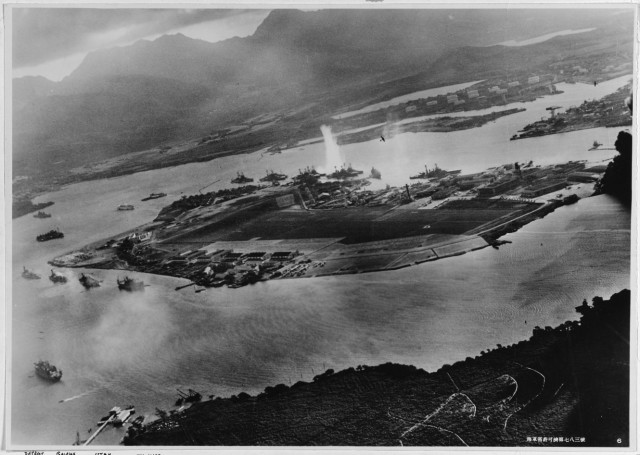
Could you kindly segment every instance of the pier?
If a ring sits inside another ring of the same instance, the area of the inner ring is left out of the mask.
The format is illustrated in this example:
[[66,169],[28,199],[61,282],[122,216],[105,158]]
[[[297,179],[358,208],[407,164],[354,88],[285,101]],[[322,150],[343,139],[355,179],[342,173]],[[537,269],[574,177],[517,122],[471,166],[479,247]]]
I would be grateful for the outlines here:
[[82,445],[86,446],[90,444],[104,429],[105,427],[115,419],[116,415],[115,414],[111,416],[110,415],[109,419],[102,424],[87,440],[82,443]]
[[114,424],[117,422],[124,424],[135,412],[135,408],[132,407],[128,409],[122,410],[118,407],[114,407],[109,413],[109,417],[99,427],[86,441],[81,441],[78,439],[74,445],[80,445],[87,446],[110,424]]

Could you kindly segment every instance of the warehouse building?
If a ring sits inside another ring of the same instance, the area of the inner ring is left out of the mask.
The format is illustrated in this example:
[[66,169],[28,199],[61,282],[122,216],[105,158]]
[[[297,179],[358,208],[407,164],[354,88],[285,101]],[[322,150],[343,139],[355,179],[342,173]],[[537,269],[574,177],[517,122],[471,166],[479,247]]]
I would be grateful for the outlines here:
[[564,189],[567,185],[566,181],[551,180],[553,181],[543,181],[535,185],[530,186],[524,189],[521,195],[524,198],[534,198],[544,194],[546,194],[562,189]]

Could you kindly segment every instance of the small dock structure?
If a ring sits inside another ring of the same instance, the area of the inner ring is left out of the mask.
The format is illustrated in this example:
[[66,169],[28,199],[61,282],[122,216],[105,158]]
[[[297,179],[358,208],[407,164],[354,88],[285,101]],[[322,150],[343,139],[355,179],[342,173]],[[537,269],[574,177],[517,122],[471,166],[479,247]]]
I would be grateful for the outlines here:
[[88,446],[108,425],[120,426],[126,422],[135,412],[135,408],[131,405],[124,410],[116,406],[110,410],[108,415],[102,418],[98,423],[99,427],[86,441],[76,441],[76,445]]

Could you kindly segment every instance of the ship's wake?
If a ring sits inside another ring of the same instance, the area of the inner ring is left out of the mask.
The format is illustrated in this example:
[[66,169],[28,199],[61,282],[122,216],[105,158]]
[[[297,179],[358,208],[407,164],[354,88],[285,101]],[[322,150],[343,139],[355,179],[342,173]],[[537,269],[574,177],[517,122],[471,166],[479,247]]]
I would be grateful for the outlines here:
[[78,395],[73,396],[65,399],[60,400],[59,403],[63,403],[71,401],[88,395],[96,391],[98,389],[93,389],[82,393]]

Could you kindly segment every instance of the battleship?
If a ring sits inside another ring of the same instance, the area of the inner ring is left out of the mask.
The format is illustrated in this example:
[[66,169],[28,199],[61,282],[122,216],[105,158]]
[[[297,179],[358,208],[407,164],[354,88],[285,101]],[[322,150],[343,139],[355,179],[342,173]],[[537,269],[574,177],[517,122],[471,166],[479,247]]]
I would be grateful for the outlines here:
[[408,177],[411,179],[423,179],[436,178],[436,179],[445,177],[448,175],[455,175],[459,174],[462,170],[447,171],[439,168],[436,163],[433,169],[429,170],[425,164],[425,171],[413,176]]
[[284,174],[273,172],[275,171],[267,171],[267,175],[259,180],[262,182],[267,182],[276,183],[280,181],[285,180],[289,177],[288,176]]
[[96,278],[90,275],[86,275],[82,272],[81,275],[79,279],[79,282],[87,289],[100,286],[100,281],[96,279]]
[[167,196],[167,194],[163,192],[159,192],[161,193],[152,193],[147,197],[140,200],[143,201],[147,201],[149,200],[161,198]]
[[22,277],[26,279],[32,280],[35,279],[41,279],[41,277],[37,274],[29,270],[25,267],[23,267]]
[[307,166],[304,170],[300,169],[298,170],[299,174],[293,177],[293,183],[298,185],[300,184],[313,185],[317,183],[320,177],[324,177],[326,174],[319,173],[315,168]]
[[52,269],[51,268],[51,273],[49,276],[49,278],[52,282],[57,283],[66,283],[67,281],[67,277],[58,272],[57,272]]
[[249,183],[254,181],[254,179],[252,178],[247,177],[241,172],[237,172],[237,176],[233,179],[232,178],[231,183],[240,184]]
[[46,213],[42,211],[38,211],[35,215],[33,215],[34,218],[38,218],[42,219],[46,218],[50,218],[53,216],[50,214]]
[[53,229],[46,233],[37,236],[36,239],[38,242],[42,242],[56,239],[65,237],[64,236],[64,234],[58,230],[57,229]]
[[117,279],[117,285],[120,290],[133,291],[143,290],[145,286],[144,282],[126,277],[125,276],[124,280]]
[[41,378],[53,382],[57,382],[61,380],[62,374],[62,370],[58,369],[47,361],[39,361],[34,364],[35,368],[35,372],[37,376]]
[[363,174],[363,171],[354,169],[351,165],[345,168],[344,166],[332,173],[327,175],[327,178],[334,179],[343,179],[355,177],[359,175]]

